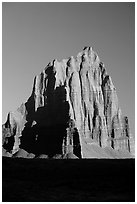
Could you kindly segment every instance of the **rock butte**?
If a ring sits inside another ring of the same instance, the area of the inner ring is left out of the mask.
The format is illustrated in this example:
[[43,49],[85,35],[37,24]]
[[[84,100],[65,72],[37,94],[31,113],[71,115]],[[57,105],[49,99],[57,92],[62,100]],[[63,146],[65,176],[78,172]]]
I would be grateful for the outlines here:
[[22,157],[31,153],[37,157],[41,157],[37,155],[47,155],[46,158],[118,158],[134,157],[134,138],[131,136],[129,127],[128,118],[122,115],[118,104],[118,100],[115,87],[103,64],[91,47],[85,47],[77,56],[76,58],[72,57],[65,59],[60,62],[54,60],[46,66],[44,70],[39,75],[35,77],[32,93],[27,102],[22,104],[15,112],[9,112],[6,123],[3,126],[3,141],[4,155],[11,156],[21,155],[21,153],[17,154],[18,151],[23,152]]

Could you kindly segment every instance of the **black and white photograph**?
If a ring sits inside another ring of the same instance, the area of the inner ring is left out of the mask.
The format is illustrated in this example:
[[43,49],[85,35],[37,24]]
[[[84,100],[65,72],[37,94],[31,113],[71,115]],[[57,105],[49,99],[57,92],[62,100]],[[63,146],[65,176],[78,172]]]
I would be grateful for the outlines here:
[[2,202],[135,202],[135,2],[128,2],[2,2],[2,125]]

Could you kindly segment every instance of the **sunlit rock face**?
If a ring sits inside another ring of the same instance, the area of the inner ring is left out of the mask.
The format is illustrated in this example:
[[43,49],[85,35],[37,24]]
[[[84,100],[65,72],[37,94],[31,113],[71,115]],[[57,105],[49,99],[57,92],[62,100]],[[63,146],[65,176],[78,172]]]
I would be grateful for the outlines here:
[[39,75],[35,77],[32,93],[27,102],[23,104],[14,112],[10,112],[8,115],[7,121],[3,126],[3,147],[9,152],[13,154],[21,148],[36,155],[44,154],[51,157],[57,154],[64,155],[73,154],[80,158],[90,158],[92,156],[89,150],[93,145],[97,145],[100,149],[111,148],[112,150],[130,152],[132,155],[134,151],[134,142],[131,136],[127,117],[123,117],[119,108],[116,90],[109,75],[108,75],[103,63],[102,63],[97,55],[92,49],[91,47],[85,47],[75,58],[71,57],[60,62],[56,60],[48,64],[44,70]]

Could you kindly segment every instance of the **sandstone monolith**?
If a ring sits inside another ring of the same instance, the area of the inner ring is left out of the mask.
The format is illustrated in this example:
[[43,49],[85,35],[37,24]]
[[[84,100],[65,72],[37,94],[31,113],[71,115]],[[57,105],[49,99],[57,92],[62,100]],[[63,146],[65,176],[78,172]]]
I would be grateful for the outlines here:
[[[132,155],[134,151],[133,138],[131,135],[127,116],[123,118],[118,102],[117,94],[111,78],[108,74],[104,65],[100,60],[97,54],[93,51],[91,47],[85,47],[76,57],[72,57],[60,61],[54,60],[46,66],[42,72],[34,78],[34,81],[32,93],[28,100],[24,103],[14,112],[9,112],[6,123],[3,126],[3,147],[14,155],[20,148],[30,153],[37,155],[45,154],[52,158],[56,155],[75,155],[79,158],[88,158],[92,157],[92,150],[100,151],[101,147],[104,152],[106,147],[110,148],[116,151],[125,151]],[[107,153],[103,153],[105,158],[109,157]],[[101,153],[98,152],[97,157],[101,157]]]

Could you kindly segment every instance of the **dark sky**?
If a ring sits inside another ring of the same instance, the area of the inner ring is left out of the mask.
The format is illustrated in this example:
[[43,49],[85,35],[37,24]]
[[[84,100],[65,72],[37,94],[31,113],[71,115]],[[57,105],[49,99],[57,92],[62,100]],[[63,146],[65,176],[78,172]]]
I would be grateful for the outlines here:
[[120,106],[122,110],[123,115],[127,115],[129,118],[132,134],[134,135],[135,105],[135,18],[134,3],[124,2],[95,3],[91,2],[85,3],[80,2],[78,3],[71,2],[67,3],[52,3],[45,2],[39,3],[33,2],[29,3],[25,2],[4,2],[2,8],[2,80],[2,121],[5,122],[7,114],[10,110],[14,111],[23,102],[27,100],[31,93],[34,76],[40,73],[48,63],[55,58],[59,60],[71,56],[75,56],[86,46],[92,46],[94,50],[98,53],[99,57],[104,63],[108,73],[112,78],[112,80],[116,88]]

